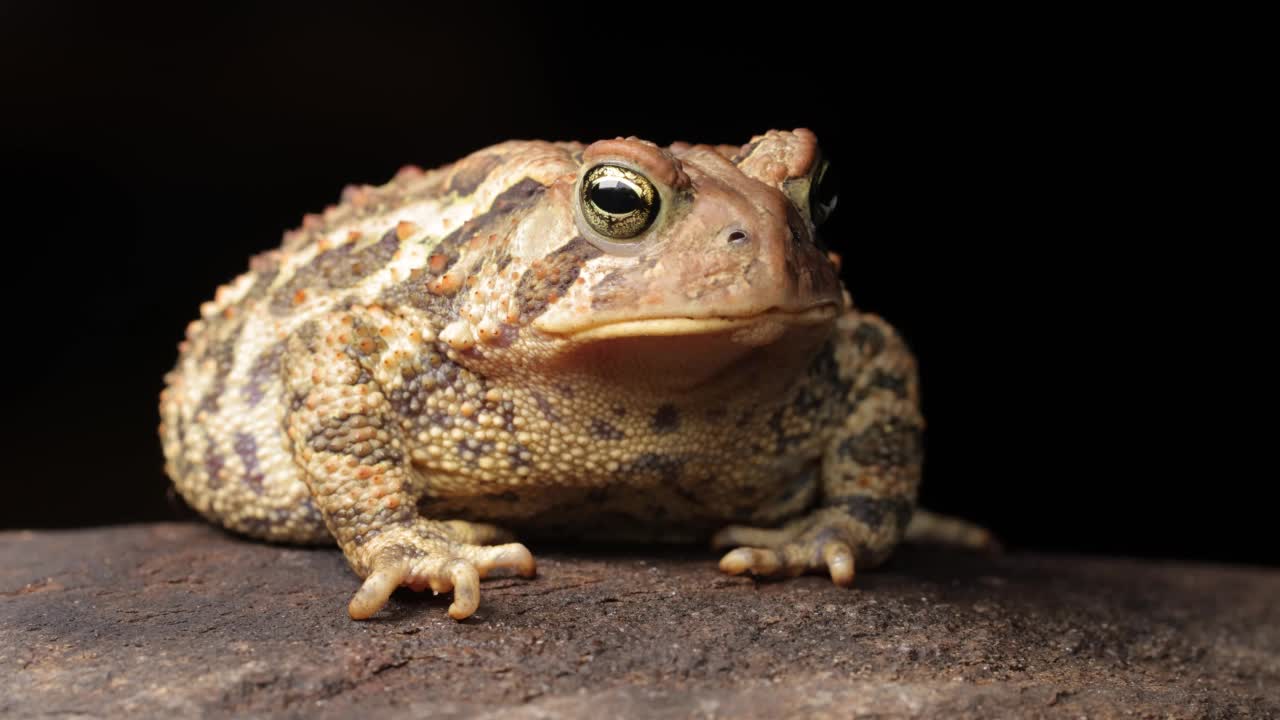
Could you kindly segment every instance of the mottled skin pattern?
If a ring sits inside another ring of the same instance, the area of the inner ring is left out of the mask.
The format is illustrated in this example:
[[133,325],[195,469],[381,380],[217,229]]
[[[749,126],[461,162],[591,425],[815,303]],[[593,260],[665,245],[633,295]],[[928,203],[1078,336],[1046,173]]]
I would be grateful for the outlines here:
[[[355,619],[374,615],[397,586],[454,592],[450,616],[467,618],[479,604],[479,579],[495,569],[534,575],[534,557],[511,534],[670,541],[708,539],[730,550],[720,563],[725,572],[769,575],[819,571],[849,585],[856,569],[881,563],[906,531],[920,483],[922,426],[914,360],[896,333],[882,319],[856,311],[839,284],[835,257],[818,248],[808,194],[821,158],[813,134],[799,130],[764,134],[741,148],[677,145],[665,149],[631,138],[592,143],[508,142],[430,172],[407,167],[385,186],[348,188],[341,203],[286,234],[282,248],[254,257],[249,271],[221,289],[191,325],[161,399],[161,431],[168,472],[185,499],[202,514],[236,532],[273,541],[338,544],[363,583],[348,608]],[[651,227],[636,239],[612,244],[582,220],[578,188],[585,171],[601,162],[622,164],[646,175],[663,201]]]

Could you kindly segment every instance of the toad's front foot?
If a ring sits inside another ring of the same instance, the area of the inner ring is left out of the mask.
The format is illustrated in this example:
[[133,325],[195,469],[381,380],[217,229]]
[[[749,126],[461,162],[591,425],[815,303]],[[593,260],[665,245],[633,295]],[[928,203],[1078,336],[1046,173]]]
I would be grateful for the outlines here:
[[[363,584],[350,601],[348,609],[352,619],[367,619],[379,611],[397,587],[406,586],[418,592],[430,587],[436,593],[453,591],[453,600],[448,610],[448,615],[458,621],[474,614],[479,605],[480,579],[497,570],[511,570],[524,577],[533,577],[536,573],[536,563],[531,553],[523,544],[513,543],[485,546],[460,542],[442,529],[445,524],[420,521],[417,525],[386,530],[370,540],[362,550],[357,567],[365,569]],[[466,538],[482,542],[483,538]]]
[[853,582],[857,565],[874,566],[885,558],[894,541],[891,529],[868,526],[836,508],[826,508],[776,529],[757,528],[744,526],[728,526],[713,536],[712,543],[717,549],[735,548],[722,557],[719,566],[722,571],[734,575],[748,573],[760,576],[793,576],[808,572],[827,573],[837,585],[850,586]]

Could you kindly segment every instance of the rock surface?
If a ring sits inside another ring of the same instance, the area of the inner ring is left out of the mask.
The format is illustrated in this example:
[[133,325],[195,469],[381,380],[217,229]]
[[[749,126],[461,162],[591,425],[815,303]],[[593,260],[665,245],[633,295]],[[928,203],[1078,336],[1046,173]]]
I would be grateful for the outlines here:
[[907,547],[887,568],[862,574],[851,591],[818,577],[768,583],[719,575],[713,554],[695,549],[533,548],[541,566],[538,579],[498,578],[484,582],[480,612],[461,624],[446,618],[447,598],[401,590],[373,621],[349,621],[344,608],[358,582],[336,550],[287,548],[242,540],[200,524],[163,524],[72,531],[0,533],[0,717],[204,716],[381,717],[878,717],[1175,718],[1280,717],[1280,573],[1257,569],[1029,554],[985,557]]

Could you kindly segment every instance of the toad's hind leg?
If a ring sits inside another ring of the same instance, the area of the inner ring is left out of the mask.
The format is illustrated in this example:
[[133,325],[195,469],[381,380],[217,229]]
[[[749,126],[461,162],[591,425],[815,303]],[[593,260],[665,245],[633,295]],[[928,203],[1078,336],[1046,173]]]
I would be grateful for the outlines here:
[[914,508],[921,473],[923,419],[920,414],[915,360],[893,330],[878,317],[851,313],[841,318],[833,346],[832,387],[841,389],[843,421],[824,450],[820,502],[818,509],[775,530],[730,525],[715,536],[713,543],[719,547],[737,547],[721,558],[720,569],[732,574],[793,575],[808,572],[826,572],[839,585],[851,585],[857,568],[872,567],[882,562],[903,537]]
[[380,309],[355,309],[323,320],[315,331],[291,338],[285,364],[286,380],[292,400],[287,425],[295,456],[326,523],[352,567],[365,580],[348,605],[351,618],[362,619],[375,615],[398,586],[455,593],[448,614],[457,620],[470,616],[479,605],[479,579],[495,570],[510,569],[526,577],[536,574],[534,558],[521,543],[487,545],[510,538],[502,529],[483,524],[420,518],[416,502],[425,489],[422,475],[411,465],[404,428],[377,376],[389,382],[415,371],[417,359],[430,353],[407,345],[419,336],[407,322]]

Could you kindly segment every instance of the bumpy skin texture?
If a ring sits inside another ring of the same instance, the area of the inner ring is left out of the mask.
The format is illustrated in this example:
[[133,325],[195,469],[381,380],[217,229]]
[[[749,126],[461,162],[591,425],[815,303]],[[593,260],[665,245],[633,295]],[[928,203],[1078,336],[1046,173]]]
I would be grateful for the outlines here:
[[[798,130],[761,135],[740,148],[678,144],[665,149],[633,138],[592,143],[508,142],[430,172],[407,167],[385,186],[347,188],[341,203],[286,234],[281,248],[253,258],[249,271],[221,289],[191,325],[161,399],[161,434],[169,473],[184,498],[202,514],[236,532],[273,541],[338,544],[363,583],[348,608],[355,619],[374,615],[397,586],[454,592],[450,616],[464,619],[479,605],[479,579],[495,569],[533,576],[534,558],[512,535],[667,541],[710,539],[727,550],[721,569],[767,575],[824,572],[840,585],[885,559],[907,529],[920,483],[922,420],[914,360],[896,333],[879,318],[856,311],[839,283],[836,257],[819,248],[808,195],[822,159],[813,134]],[[662,198],[656,220],[638,239],[612,243],[582,218],[582,176],[601,162],[621,165],[646,175]]]

